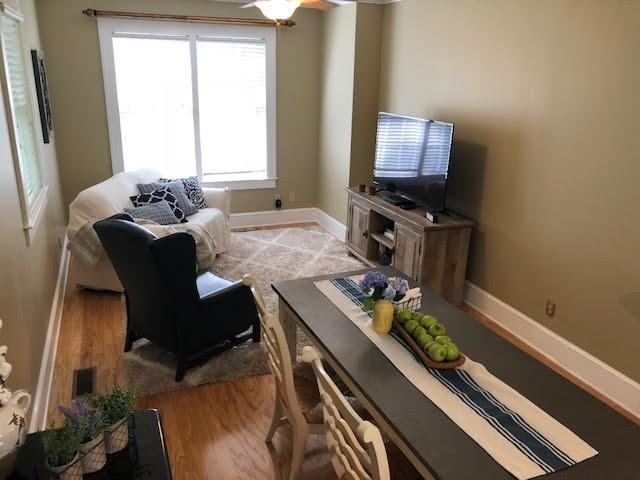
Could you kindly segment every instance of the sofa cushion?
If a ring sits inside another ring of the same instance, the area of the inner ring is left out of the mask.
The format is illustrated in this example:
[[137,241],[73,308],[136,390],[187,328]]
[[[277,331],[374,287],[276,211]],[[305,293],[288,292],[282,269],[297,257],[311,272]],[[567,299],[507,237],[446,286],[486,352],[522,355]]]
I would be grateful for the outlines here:
[[131,196],[130,199],[135,207],[143,205],[155,203],[163,201],[167,201],[177,219],[182,223],[187,222],[186,215],[180,208],[177,203],[177,199],[173,193],[167,187],[151,191],[153,192]]
[[[185,192],[190,201],[199,209],[207,208],[207,204],[206,202],[204,193],[201,187],[199,177],[195,176],[176,179],[182,182],[184,187]],[[158,182],[172,182],[173,180],[162,178]]]
[[186,194],[183,182],[179,180],[164,183],[154,182],[146,184],[137,184],[140,193],[150,193],[155,190],[166,187],[175,195],[179,207],[184,212],[186,216],[192,215],[198,211],[198,208],[189,199]]
[[126,208],[123,210],[135,219],[145,219],[153,221],[161,225],[179,224],[177,217],[174,214],[169,204],[166,200],[158,202],[139,206],[140,207]]

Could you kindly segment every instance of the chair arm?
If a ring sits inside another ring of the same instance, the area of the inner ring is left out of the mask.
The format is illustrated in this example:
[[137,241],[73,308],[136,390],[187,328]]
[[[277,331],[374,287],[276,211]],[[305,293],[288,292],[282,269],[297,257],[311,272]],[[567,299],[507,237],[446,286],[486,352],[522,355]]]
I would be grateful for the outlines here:
[[215,207],[222,211],[224,216],[228,222],[230,218],[231,196],[231,191],[228,187],[222,188],[203,187],[202,189],[205,196],[205,200],[208,207]]
[[251,327],[259,328],[259,319],[250,289],[239,281],[231,285],[200,298],[191,311],[187,312],[178,322],[179,349],[183,354],[188,355],[203,351],[224,340],[228,339],[246,331]]

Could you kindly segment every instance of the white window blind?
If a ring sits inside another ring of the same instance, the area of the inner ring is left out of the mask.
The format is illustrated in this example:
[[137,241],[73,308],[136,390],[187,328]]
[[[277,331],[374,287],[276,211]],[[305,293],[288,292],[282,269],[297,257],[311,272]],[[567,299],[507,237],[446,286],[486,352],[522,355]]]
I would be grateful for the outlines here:
[[267,160],[266,44],[240,41],[198,40],[197,45],[199,100],[200,108],[200,126],[202,153],[202,165],[204,177],[221,174],[254,174],[258,177],[266,178]]
[[427,137],[421,173],[423,176],[432,175],[446,175],[448,171],[450,153],[453,134],[453,125],[445,123],[433,122],[427,123]]
[[9,94],[11,98],[13,120],[15,127],[15,140],[17,144],[18,161],[24,197],[27,209],[32,209],[43,189],[43,180],[38,152],[35,119],[29,87],[25,58],[22,43],[20,23],[17,19],[7,15],[2,15],[3,52],[5,57],[5,72]]
[[425,129],[424,124],[410,119],[389,115],[380,114],[385,116],[384,121],[379,122],[376,145],[375,175],[381,177],[417,177],[420,165],[425,137]]
[[195,141],[194,131],[190,48],[188,39],[113,37],[113,48],[124,171],[150,168],[161,171],[164,176],[172,178],[196,174]]

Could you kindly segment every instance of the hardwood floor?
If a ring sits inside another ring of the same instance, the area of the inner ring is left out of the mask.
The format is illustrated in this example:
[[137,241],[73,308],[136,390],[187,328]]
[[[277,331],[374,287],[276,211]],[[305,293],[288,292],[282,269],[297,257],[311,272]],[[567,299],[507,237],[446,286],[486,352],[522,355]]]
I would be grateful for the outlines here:
[[[223,384],[212,384],[137,399],[137,408],[157,408],[160,413],[174,480],[214,479],[219,480],[268,480],[286,478],[291,451],[290,430],[284,426],[275,436],[273,446],[268,446],[263,440],[270,424],[274,399],[274,384],[271,376],[267,375]],[[70,268],[69,280],[58,344],[48,419],[59,419],[57,405],[70,403],[72,395],[73,370],[81,368],[97,367],[97,392],[104,392],[122,380],[123,317],[120,294],[74,289],[73,263]],[[322,437],[313,437],[308,443],[301,478],[310,480],[335,479]],[[637,423],[638,420],[588,387],[471,308],[464,305],[464,310],[479,321]]]
[[[159,410],[174,480],[237,480],[252,479],[261,480],[286,479],[291,451],[290,430],[286,425],[277,432],[272,445],[267,445],[263,439],[270,425],[274,403],[274,382],[269,374],[223,384],[214,384],[139,398],[136,403],[137,408],[154,408]],[[97,367],[97,393],[106,391],[122,380],[123,319],[120,294],[74,289],[73,268],[71,264],[68,290],[65,301],[50,401],[49,419],[60,420],[57,405],[70,403],[72,396],[73,370],[80,368]],[[318,436],[309,440],[301,478],[312,480],[335,479],[322,437]]]

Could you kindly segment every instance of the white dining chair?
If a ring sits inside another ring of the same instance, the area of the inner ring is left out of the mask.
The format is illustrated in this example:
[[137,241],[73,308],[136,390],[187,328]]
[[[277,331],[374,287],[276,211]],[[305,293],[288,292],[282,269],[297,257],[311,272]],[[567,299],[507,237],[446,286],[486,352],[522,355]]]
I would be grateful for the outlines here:
[[266,437],[267,443],[271,441],[277,429],[286,422],[290,423],[293,434],[293,448],[289,480],[296,479],[303,462],[306,440],[309,434],[320,434],[324,433],[320,403],[320,398],[314,375],[310,365],[303,363],[292,365],[291,359],[284,331],[277,317],[267,312],[264,300],[252,277],[247,274],[243,279],[244,284],[250,287],[254,295],[261,323],[263,345],[267,353],[269,367],[275,379],[276,389],[276,399],[273,419]]
[[383,438],[378,428],[370,422],[363,419],[354,409],[327,374],[321,362],[317,351],[311,347],[305,347],[303,351],[303,361],[312,365],[317,381],[321,400],[327,447],[331,455],[331,462],[338,477],[342,480],[390,480],[390,472]]
[[331,461],[335,472],[340,480],[411,480],[422,478],[419,474],[393,443],[385,441],[378,427],[361,417],[367,412],[358,407],[358,403],[344,396],[333,380],[327,373],[317,351],[311,347],[305,347],[303,351],[303,361],[312,365],[320,394],[327,447],[331,455]]

